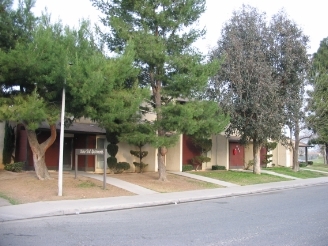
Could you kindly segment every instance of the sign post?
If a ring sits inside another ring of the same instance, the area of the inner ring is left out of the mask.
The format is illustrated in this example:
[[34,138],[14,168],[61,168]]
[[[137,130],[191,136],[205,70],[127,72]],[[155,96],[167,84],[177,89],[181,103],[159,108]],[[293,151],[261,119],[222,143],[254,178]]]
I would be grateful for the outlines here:
[[103,155],[104,157],[104,163],[103,167],[104,171],[103,178],[103,189],[106,189],[106,174],[107,168],[106,161],[107,153],[106,149],[76,149],[75,152],[75,179],[77,178],[78,160],[78,156],[81,155]]
[[104,157],[103,170],[104,168],[103,177],[103,188],[105,191],[106,187],[106,181],[107,165],[106,166],[107,158],[107,151],[108,150],[104,149]]

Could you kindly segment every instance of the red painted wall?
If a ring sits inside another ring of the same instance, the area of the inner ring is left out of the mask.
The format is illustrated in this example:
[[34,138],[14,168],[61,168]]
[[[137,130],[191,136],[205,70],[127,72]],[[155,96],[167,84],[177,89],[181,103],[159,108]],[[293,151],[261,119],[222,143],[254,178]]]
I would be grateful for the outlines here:
[[[82,149],[86,148],[86,139],[87,135],[77,134],[74,135],[73,146],[74,146],[73,148],[75,152],[75,149]],[[81,155],[79,156],[78,157],[78,170],[85,170],[85,163],[87,156],[83,156]],[[73,170],[75,166],[75,153],[74,151],[73,158]]]
[[264,165],[263,162],[265,159],[265,157],[267,153],[267,149],[264,147],[262,147],[260,151],[260,165],[262,166],[263,165],[264,167],[265,163]]
[[25,162],[27,159],[27,151],[28,144],[27,139],[26,132],[23,126],[22,125],[18,125],[16,131],[16,139],[15,158],[15,162]]
[[183,135],[183,152],[182,163],[185,164],[191,164],[191,160],[193,157],[201,155],[201,152],[199,148],[195,146],[190,137]]
[[[94,135],[88,135],[88,147],[86,148],[96,148],[96,136]],[[97,157],[90,155],[88,157],[87,155],[88,161],[88,168],[93,167],[91,168],[95,168],[95,158]]]
[[229,145],[229,167],[232,168],[242,168],[244,167],[245,157],[245,151],[244,146],[243,146],[238,143],[230,142]]
[[[18,125],[16,133],[17,134],[16,139],[15,160],[16,162],[21,161],[25,162],[28,158],[28,168],[33,170],[33,155],[30,147],[28,143],[25,129],[22,125]],[[74,136],[73,143],[72,164],[73,170],[75,165],[75,149],[96,148],[96,135],[76,134]],[[49,148],[46,152],[45,159],[47,167],[50,169],[58,170],[59,156],[60,136],[58,132],[55,142]],[[86,158],[87,160],[87,170],[94,170],[95,164],[95,156],[78,156],[78,169],[85,171],[86,169]],[[50,132],[38,132],[37,137],[40,144],[50,137]]]

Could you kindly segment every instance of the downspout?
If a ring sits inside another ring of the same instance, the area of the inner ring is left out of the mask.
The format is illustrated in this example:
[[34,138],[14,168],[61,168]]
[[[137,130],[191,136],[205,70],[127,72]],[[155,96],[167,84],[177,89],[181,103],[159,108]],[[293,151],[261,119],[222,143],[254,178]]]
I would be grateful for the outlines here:
[[279,166],[280,161],[279,163],[280,156],[279,155],[279,150],[280,146],[278,145],[281,143],[278,143],[277,146],[277,164],[275,165]]
[[[87,172],[88,168],[88,155],[85,155],[85,172]],[[90,136],[86,135],[86,140],[85,141],[86,145],[85,148],[88,148],[88,143],[89,137]],[[96,163],[94,167],[94,173],[96,170],[95,171],[96,168]],[[78,170],[78,167],[77,168]]]
[[218,136],[217,134],[216,137],[216,166],[218,166],[218,138],[217,140]]
[[26,158],[25,165],[26,166],[26,170],[28,170],[29,166],[29,161],[28,148],[29,142],[28,144],[27,134],[26,136],[26,156],[25,154]]

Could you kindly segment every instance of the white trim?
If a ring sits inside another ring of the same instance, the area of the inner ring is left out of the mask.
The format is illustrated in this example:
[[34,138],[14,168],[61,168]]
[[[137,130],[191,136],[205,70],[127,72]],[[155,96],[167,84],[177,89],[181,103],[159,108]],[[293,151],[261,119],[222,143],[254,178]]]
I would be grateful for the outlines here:
[[182,171],[182,167],[183,163],[182,164],[183,160],[182,161],[183,157],[183,134],[181,134],[180,137],[180,153],[179,158],[180,156],[179,161],[179,169],[180,173]]
[[[100,139],[102,139],[106,140],[104,142],[104,146],[106,150],[108,148],[106,148],[108,143],[107,142],[106,136],[102,135],[97,135],[96,138],[96,148],[98,148],[97,144],[97,140]],[[96,155],[95,158],[95,172],[99,173],[103,173],[103,167],[97,169],[97,161],[98,155]],[[104,160],[105,164],[107,160]]]
[[155,148],[155,172],[158,172],[158,148]]

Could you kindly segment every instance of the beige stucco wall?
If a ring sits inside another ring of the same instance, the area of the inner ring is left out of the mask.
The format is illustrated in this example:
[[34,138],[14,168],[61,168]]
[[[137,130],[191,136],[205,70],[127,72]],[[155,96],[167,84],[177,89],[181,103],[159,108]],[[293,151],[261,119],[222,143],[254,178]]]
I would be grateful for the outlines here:
[[148,151],[148,155],[144,158],[143,157],[143,162],[147,164],[149,165],[144,169],[144,170],[148,172],[157,172],[158,168],[157,159],[157,149],[149,145],[145,145],[143,148],[143,150]]
[[183,137],[184,136],[180,135],[179,139],[175,146],[170,148],[168,148],[168,151],[166,155],[166,170],[171,171],[182,171],[182,145]]
[[[290,167],[291,165],[291,160],[292,156],[291,151],[280,143],[279,142],[277,146],[272,152],[271,150],[272,158],[272,164],[275,164],[275,166],[283,166]],[[250,144],[246,147],[245,148],[245,163],[247,164],[249,160],[253,160],[253,155],[252,150],[253,146],[254,145]]]
[[249,162],[253,160],[254,159],[253,156],[253,144],[249,144],[245,146],[244,149],[245,150],[244,157],[244,166],[247,166]]
[[2,153],[3,155],[4,140],[5,126],[5,122],[0,122],[0,169],[3,169],[4,167],[3,162],[3,158]]
[[130,169],[126,171],[128,172],[135,171],[135,168],[133,164],[134,158],[130,153],[131,152],[129,151],[134,149],[134,146],[126,143],[119,142],[118,145],[118,152],[116,156],[118,162],[128,162],[130,165]]
[[223,134],[220,134],[212,136],[212,149],[208,154],[208,155],[211,159],[211,163],[207,165],[206,169],[211,169],[213,164],[214,165],[225,166],[227,170],[229,167],[229,142],[225,135]]
[[[118,152],[116,156],[118,162],[128,162],[130,165],[130,169],[125,172],[135,172],[135,167],[133,163],[134,162],[139,162],[138,158],[130,154],[130,150],[140,150],[136,146],[121,142],[118,144],[119,148]],[[141,149],[144,151],[148,151],[148,155],[141,160],[149,166],[145,167],[144,171],[149,172],[153,172],[158,170],[157,161],[157,154],[156,156],[157,151],[152,146],[146,145]]]
[[277,148],[272,151],[273,157],[272,156],[273,163],[276,166],[283,166],[290,167],[292,163],[292,151],[280,143],[278,143]]
[[[154,112],[147,112],[146,114],[142,115],[142,119],[144,119],[150,121],[155,121],[157,116],[156,117],[156,113]],[[148,103],[144,102],[142,104],[143,107],[147,107],[149,108],[153,107]]]

